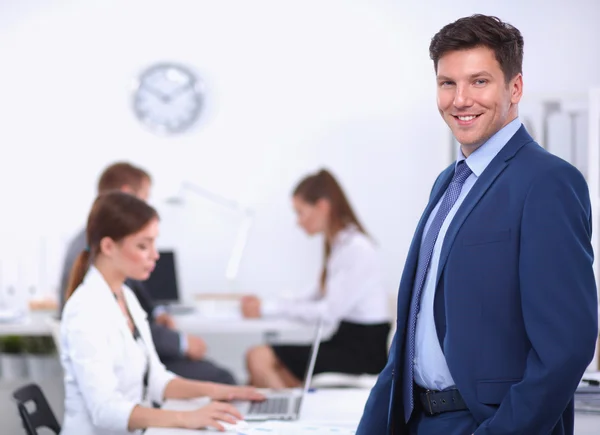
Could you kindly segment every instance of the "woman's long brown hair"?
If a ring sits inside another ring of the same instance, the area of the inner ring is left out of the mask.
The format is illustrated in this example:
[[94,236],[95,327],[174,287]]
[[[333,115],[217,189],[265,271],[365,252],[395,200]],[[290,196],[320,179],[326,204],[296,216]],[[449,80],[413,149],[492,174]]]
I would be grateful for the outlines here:
[[[308,176],[299,182],[293,192],[293,196],[301,199],[309,204],[314,205],[321,199],[326,199],[330,204],[329,228],[327,230],[328,234],[332,237],[348,225],[353,224],[362,234],[367,234],[363,226],[358,219],[340,185],[333,175],[327,169],[323,169],[315,174]],[[327,276],[327,265],[331,252],[331,244],[328,237],[325,237],[324,248],[324,256],[322,270],[320,279],[321,289],[324,293]]]
[[65,295],[65,302],[81,284],[90,266],[100,251],[100,243],[103,238],[107,237],[117,242],[128,236],[138,232],[154,219],[159,218],[156,210],[143,201],[132,195],[115,190],[100,194],[96,199],[89,214],[86,230],[87,241],[88,245],[85,250],[80,253],[73,266]]

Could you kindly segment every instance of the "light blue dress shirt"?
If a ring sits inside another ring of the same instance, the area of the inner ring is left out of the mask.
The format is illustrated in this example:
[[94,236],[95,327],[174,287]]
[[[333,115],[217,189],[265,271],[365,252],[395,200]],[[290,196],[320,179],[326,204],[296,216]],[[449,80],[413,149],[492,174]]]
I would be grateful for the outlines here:
[[[460,195],[444,221],[441,228],[433,250],[432,256],[422,292],[420,310],[417,320],[415,346],[414,377],[416,384],[426,389],[441,390],[452,387],[454,383],[438,339],[435,323],[434,312],[434,300],[437,284],[436,279],[441,251],[447,230],[455,215],[465,198],[479,177],[493,159],[508,142],[521,126],[521,121],[517,117],[494,135],[465,160],[472,172],[463,185]],[[430,214],[423,233],[424,238],[440,206],[442,198]],[[465,158],[459,147],[457,164]]]

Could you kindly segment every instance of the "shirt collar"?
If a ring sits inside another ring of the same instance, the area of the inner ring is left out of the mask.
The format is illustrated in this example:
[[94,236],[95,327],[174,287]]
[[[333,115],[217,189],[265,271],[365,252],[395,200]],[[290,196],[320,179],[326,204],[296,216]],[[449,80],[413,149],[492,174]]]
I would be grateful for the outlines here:
[[344,243],[354,234],[359,230],[355,224],[352,223],[347,225],[339,231],[335,236],[332,242],[332,247],[334,247]]
[[86,274],[84,277],[82,284],[90,285],[94,290],[100,293],[108,296],[112,299],[114,299],[113,292],[109,285],[100,271],[93,265],[90,265]]
[[90,265],[83,279],[83,283],[89,283],[98,284],[102,283],[104,286],[108,287],[108,285],[104,279],[104,278],[98,269],[92,264],[93,265]]
[[[110,287],[99,270],[92,264],[89,268],[82,283],[89,287],[84,291],[95,293],[102,301],[110,306],[110,312],[115,318],[123,330],[130,334],[126,319],[122,314],[122,312],[115,300],[114,295]],[[136,305],[137,299],[134,293],[130,291],[126,291],[127,286],[124,285],[123,295],[134,322],[138,319],[144,318],[145,314],[141,312],[141,308]]]
[[[512,121],[496,133],[481,146],[472,153],[465,161],[475,176],[479,177],[493,159],[521,127],[521,122],[518,117]],[[458,157],[456,163],[457,164],[461,161],[465,160],[465,158],[459,144],[458,149]]]

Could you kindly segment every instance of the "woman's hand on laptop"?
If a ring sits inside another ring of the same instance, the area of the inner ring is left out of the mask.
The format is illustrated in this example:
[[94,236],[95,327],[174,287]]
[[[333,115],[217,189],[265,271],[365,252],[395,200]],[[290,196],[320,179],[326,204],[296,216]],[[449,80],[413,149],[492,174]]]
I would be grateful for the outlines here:
[[239,411],[231,404],[220,402],[213,402],[201,408],[191,411],[182,412],[179,426],[186,429],[198,429],[208,427],[213,427],[220,431],[225,431],[225,427],[220,422],[235,424],[243,418]]
[[259,392],[256,388],[244,386],[233,386],[214,383],[213,386],[213,392],[209,395],[212,399],[229,401],[234,400],[245,400],[260,401],[265,400],[265,396]]

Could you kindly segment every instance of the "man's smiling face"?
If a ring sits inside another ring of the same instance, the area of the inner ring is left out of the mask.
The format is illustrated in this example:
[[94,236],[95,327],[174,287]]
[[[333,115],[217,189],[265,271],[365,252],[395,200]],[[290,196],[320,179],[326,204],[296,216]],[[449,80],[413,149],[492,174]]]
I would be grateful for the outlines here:
[[455,137],[462,146],[463,153],[468,156],[497,132],[518,116],[518,106],[522,93],[522,75],[518,74],[507,83],[502,70],[492,50],[483,46],[469,49],[452,51],[445,54],[439,59],[437,67],[437,102],[439,111]]

